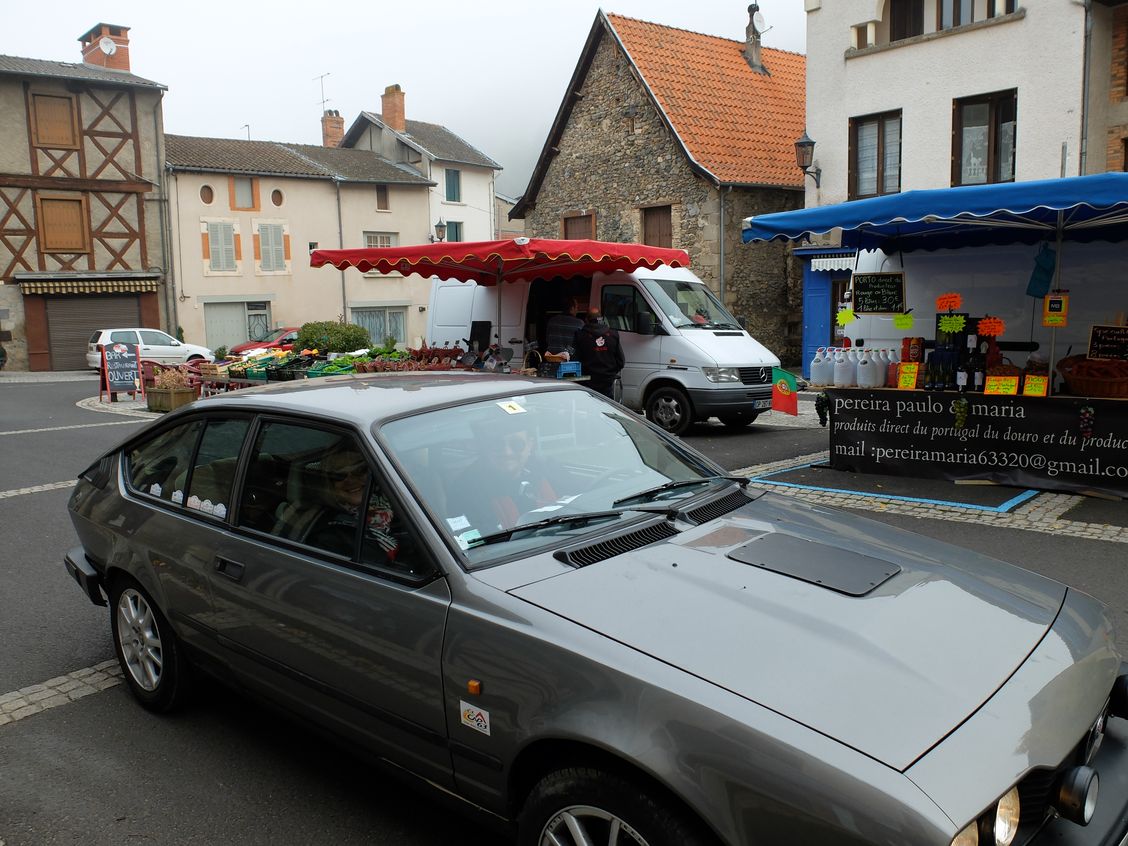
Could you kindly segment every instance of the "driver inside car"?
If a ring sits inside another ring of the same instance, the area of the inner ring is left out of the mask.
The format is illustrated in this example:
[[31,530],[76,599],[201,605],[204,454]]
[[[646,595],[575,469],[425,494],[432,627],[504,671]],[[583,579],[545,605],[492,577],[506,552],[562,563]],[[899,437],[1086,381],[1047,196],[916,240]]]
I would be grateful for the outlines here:
[[516,421],[504,421],[498,425],[482,426],[477,429],[477,441],[482,449],[481,455],[459,476],[457,490],[461,490],[466,522],[483,535],[515,526],[522,515],[555,502],[558,498],[541,461],[535,454],[535,435],[530,428]]

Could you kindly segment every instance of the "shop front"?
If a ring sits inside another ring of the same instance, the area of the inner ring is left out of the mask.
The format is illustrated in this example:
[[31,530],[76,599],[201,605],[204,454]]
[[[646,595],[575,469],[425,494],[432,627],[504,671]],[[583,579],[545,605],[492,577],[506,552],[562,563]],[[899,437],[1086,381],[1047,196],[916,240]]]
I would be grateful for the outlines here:
[[916,192],[746,219],[743,240],[803,239],[841,229],[842,246],[859,252],[834,317],[842,340],[819,347],[805,369],[814,388],[825,391],[829,415],[831,467],[840,470],[1011,485],[1119,497],[1128,497],[1128,287],[1123,278],[1124,241],[1128,238],[1128,174],[1118,173],[1045,181]]

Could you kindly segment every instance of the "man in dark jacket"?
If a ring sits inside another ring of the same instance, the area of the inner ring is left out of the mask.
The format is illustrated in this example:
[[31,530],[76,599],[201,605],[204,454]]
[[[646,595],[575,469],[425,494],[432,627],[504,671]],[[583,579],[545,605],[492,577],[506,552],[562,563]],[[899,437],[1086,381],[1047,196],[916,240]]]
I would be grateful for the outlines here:
[[625,364],[625,358],[618,333],[609,327],[597,309],[589,312],[586,326],[576,333],[575,342],[577,359],[581,362],[583,375],[589,376],[588,387],[610,398],[614,398],[613,393],[614,384]]

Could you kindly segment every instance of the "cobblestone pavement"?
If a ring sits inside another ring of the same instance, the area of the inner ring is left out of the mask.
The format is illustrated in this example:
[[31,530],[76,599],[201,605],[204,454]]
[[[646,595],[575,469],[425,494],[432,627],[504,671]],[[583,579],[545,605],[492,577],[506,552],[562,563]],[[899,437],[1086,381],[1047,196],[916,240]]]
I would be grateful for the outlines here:
[[89,667],[5,694],[0,694],[0,727],[5,725],[104,690],[122,682],[122,675],[118,661],[111,659]]
[[756,479],[755,485],[785,496],[791,496],[824,505],[862,510],[971,523],[1086,539],[1128,543],[1128,528],[1068,520],[1063,515],[1084,500],[1084,496],[1045,492],[1040,493],[1010,512],[1000,513],[957,504],[938,504],[931,500],[918,502],[902,497],[891,497],[873,493],[831,491],[773,483],[770,479],[762,479],[764,475],[829,461],[829,452],[823,451],[776,462],[746,467],[732,472],[737,475],[746,475]]

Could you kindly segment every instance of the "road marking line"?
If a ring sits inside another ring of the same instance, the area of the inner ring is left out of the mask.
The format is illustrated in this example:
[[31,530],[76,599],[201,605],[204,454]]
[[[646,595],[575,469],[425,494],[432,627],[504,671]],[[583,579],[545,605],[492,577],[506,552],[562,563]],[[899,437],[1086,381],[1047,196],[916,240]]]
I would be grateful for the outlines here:
[[86,668],[8,693],[0,696],[0,727],[68,703],[120,684],[123,680],[119,662],[111,659]]
[[49,432],[97,427],[124,425],[134,425],[140,420],[126,420],[124,421],[116,421],[97,423],[79,424],[63,426],[18,430],[4,431],[0,431],[0,435],[16,435]]
[[76,486],[78,479],[61,482],[52,483],[4,491],[0,491],[0,499],[35,493],[67,488]]

